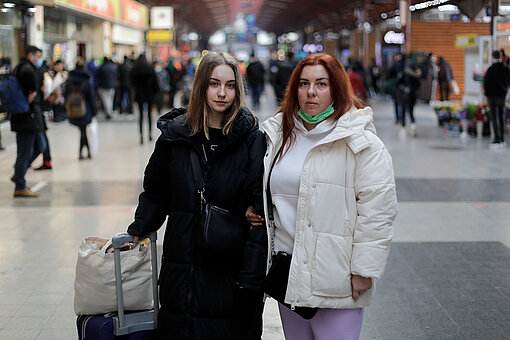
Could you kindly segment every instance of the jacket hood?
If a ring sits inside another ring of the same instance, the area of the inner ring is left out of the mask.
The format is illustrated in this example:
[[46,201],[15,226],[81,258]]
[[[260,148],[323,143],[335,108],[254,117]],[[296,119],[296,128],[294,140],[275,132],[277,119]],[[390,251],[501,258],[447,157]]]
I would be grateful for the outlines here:
[[[192,141],[191,131],[186,123],[186,108],[183,107],[179,108],[175,108],[170,111],[159,118],[157,122],[157,126],[162,132],[161,138],[169,141],[182,140]],[[241,111],[237,117],[231,130],[227,137],[227,145],[233,142],[242,136],[256,130],[259,128],[257,119],[254,116],[247,108],[243,107],[242,106]]]
[[86,71],[78,69],[74,69],[69,72],[69,76],[75,79],[86,80],[90,78],[90,76]]
[[[370,145],[369,140],[365,134],[367,131],[376,135],[376,130],[373,121],[373,110],[369,107],[358,109],[354,106],[338,119],[335,127],[332,132],[321,141],[321,144],[332,142],[341,139],[346,139],[346,142],[354,153],[357,153],[364,149]],[[269,137],[273,144],[281,143],[281,132],[282,114],[278,113],[277,115],[268,119],[262,123],[262,129]]]

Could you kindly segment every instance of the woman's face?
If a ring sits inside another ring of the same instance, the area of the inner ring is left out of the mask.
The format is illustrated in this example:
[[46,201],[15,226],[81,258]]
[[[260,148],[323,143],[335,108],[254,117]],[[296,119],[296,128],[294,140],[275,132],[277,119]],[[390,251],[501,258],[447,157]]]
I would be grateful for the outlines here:
[[300,109],[311,116],[315,116],[325,110],[332,102],[329,77],[327,71],[323,65],[310,65],[304,67],[301,73],[298,91],[298,98]]
[[231,67],[224,64],[215,67],[212,73],[207,90],[207,103],[209,108],[214,112],[224,114],[232,105],[234,103],[236,86],[235,75]]

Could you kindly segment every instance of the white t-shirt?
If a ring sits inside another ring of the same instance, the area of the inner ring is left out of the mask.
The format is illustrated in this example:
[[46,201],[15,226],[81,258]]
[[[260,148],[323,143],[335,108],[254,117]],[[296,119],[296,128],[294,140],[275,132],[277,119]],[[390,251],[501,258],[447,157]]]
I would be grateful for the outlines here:
[[301,118],[295,118],[295,139],[291,147],[282,159],[276,163],[271,174],[270,183],[276,229],[275,228],[274,251],[284,251],[289,254],[293,253],[294,240],[296,227],[297,204],[302,170],[303,165],[308,152],[333,130],[336,125],[336,120],[327,119],[319,124],[313,129],[309,131],[303,125]]

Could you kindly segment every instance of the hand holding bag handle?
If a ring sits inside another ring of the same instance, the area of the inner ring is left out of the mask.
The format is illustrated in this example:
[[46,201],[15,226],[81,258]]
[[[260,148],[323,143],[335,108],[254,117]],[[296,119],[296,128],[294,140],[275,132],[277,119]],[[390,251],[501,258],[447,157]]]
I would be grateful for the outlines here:
[[[159,298],[157,280],[157,248],[156,244],[157,236],[157,232],[153,231],[147,236],[151,239],[151,244],[152,276],[153,300],[154,311],[136,313],[130,314],[130,322],[133,324],[126,326],[126,316],[124,312],[124,303],[122,286],[120,250],[123,244],[127,242],[133,242],[135,236],[128,234],[117,235],[112,238],[112,243],[114,250],[114,257],[118,313],[118,317],[114,317],[115,335],[118,336],[128,334],[135,331],[157,329],[157,321],[159,309]],[[140,237],[141,240],[146,237]]]

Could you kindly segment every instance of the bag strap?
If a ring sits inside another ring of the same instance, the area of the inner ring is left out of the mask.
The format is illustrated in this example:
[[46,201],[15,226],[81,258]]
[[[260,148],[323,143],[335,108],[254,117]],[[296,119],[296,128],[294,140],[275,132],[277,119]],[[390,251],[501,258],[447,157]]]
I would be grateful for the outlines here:
[[270,185],[270,181],[272,172],[277,160],[283,149],[283,145],[282,145],[272,162],[269,172],[266,187],[266,196],[267,208],[267,212],[269,223],[270,230],[271,246],[271,255],[275,255],[274,245],[275,233],[275,228],[273,208],[271,193]]
[[205,199],[204,195],[205,187],[205,183],[200,163],[197,152],[191,148],[190,155],[191,162],[193,174],[198,193],[200,194],[201,203],[201,207],[202,209],[205,205]]
[[266,187],[266,198],[267,206],[268,218],[270,222],[274,222],[274,217],[272,201],[270,185],[270,181],[272,172],[278,158],[281,153],[283,146],[282,146],[277,153],[275,157],[272,162],[269,172]]

